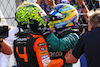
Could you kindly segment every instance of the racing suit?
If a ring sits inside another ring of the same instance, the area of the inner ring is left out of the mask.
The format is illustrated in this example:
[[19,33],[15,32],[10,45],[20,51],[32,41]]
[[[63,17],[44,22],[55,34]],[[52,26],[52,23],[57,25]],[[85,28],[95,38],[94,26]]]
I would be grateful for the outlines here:
[[61,58],[52,60],[50,60],[50,57],[48,51],[47,45],[43,37],[43,36],[31,33],[29,34],[23,34],[20,36],[15,40],[14,41],[14,54],[17,62],[17,66],[20,67],[59,67],[63,66],[63,60]]
[[[56,35],[52,33],[48,35],[46,39],[45,37],[45,39],[48,45],[48,50],[50,54],[50,57],[51,59],[64,58],[65,53],[71,48],[73,48],[76,44],[78,40],[79,37],[78,36],[76,33],[71,33],[66,35],[65,37],[61,38],[57,38],[57,36],[54,36]],[[62,66],[65,67],[72,67],[72,64],[68,64],[66,63]]]

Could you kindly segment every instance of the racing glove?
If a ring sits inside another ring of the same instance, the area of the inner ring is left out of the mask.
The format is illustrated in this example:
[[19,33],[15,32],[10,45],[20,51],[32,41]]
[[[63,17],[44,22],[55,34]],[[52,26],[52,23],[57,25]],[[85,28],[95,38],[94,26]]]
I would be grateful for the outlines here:
[[38,26],[38,30],[40,30],[44,38],[45,38],[51,33],[49,29],[50,28],[44,27],[42,23],[39,23]]

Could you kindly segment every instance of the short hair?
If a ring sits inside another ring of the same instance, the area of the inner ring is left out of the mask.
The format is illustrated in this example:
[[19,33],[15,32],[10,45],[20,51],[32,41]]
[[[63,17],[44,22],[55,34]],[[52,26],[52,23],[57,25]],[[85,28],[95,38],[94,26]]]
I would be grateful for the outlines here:
[[89,23],[93,25],[93,28],[98,27],[100,27],[100,9],[96,9],[96,11],[92,10],[88,13],[90,23],[89,21]]

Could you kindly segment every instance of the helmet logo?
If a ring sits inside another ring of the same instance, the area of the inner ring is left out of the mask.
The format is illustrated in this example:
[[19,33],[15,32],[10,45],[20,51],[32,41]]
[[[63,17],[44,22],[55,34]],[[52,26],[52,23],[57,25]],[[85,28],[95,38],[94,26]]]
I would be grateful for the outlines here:
[[38,15],[41,16],[41,12],[38,12]]

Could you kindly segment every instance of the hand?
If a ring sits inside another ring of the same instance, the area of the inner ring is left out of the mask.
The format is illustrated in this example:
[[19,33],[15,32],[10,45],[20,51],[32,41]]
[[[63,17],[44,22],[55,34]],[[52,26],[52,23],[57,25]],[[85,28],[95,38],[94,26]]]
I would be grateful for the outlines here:
[[55,5],[55,0],[45,0],[45,3],[51,7]]
[[83,5],[81,4],[85,1],[83,0],[75,0],[75,3],[79,5]]
[[45,38],[51,33],[49,29],[46,27],[44,27],[42,23],[39,23],[38,26],[38,30],[40,30],[44,38]]
[[51,33],[49,29],[45,27],[43,28],[42,29],[42,34],[45,39],[50,33]]
[[76,63],[78,60],[78,58],[74,57],[72,54],[72,49],[70,49],[65,55],[64,57],[66,61],[66,63]]
[[37,2],[36,3],[40,5],[42,1],[43,0],[37,0]]
[[64,57],[66,61],[67,64],[67,61],[70,61],[70,56],[72,52],[72,49],[70,49],[65,55]]

